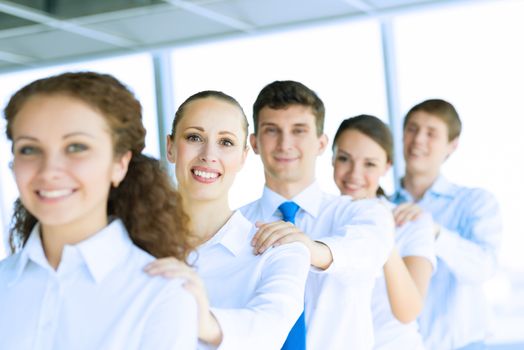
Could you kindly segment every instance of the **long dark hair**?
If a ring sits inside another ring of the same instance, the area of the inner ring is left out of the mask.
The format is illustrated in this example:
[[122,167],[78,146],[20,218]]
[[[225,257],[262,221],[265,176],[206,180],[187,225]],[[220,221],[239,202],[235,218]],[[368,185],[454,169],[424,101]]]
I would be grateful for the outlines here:
[[[118,187],[111,187],[109,194],[107,214],[121,219],[127,229],[132,240],[135,244],[156,257],[173,256],[184,261],[194,246],[188,227],[189,218],[183,210],[181,197],[172,185],[170,178],[157,159],[142,154],[145,144],[145,130],[142,123],[141,105],[129,89],[115,78],[109,75],[91,72],[63,73],[62,74],[34,81],[18,91],[12,96],[5,109],[5,117],[7,121],[7,137],[12,141],[12,127],[17,114],[31,97],[38,96],[66,95],[82,101],[92,107],[104,116],[112,136],[114,156],[121,156],[130,150],[132,155],[127,174]],[[10,230],[10,245],[13,252],[24,246],[37,220],[18,199],[15,204],[13,220]]]

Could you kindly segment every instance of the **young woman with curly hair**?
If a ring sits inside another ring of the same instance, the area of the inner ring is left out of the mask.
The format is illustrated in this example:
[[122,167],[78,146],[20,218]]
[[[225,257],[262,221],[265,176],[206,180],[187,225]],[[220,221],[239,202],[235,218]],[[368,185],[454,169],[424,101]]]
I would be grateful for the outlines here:
[[36,345],[50,349],[189,349],[197,347],[197,313],[195,301],[178,280],[170,282],[143,274],[142,267],[156,257],[174,256],[184,260],[192,249],[191,237],[186,227],[188,220],[182,209],[180,196],[172,187],[168,175],[162,170],[158,161],[143,154],[145,131],[141,119],[141,105],[129,90],[112,76],[89,72],[61,74],[32,82],[14,94],[5,109],[8,138],[12,141],[13,171],[20,195],[16,203],[10,241],[14,254],[0,263],[0,337],[4,348],[31,349]]

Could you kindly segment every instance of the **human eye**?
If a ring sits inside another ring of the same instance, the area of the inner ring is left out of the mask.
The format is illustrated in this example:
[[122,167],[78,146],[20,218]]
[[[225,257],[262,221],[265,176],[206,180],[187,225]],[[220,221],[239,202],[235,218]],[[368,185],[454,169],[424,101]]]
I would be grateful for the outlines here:
[[192,133],[187,135],[186,135],[185,139],[190,142],[200,142],[202,141],[202,137],[201,136],[197,134]]
[[40,151],[38,148],[38,147],[30,145],[22,145],[24,146],[17,147],[15,150],[15,155],[26,156],[34,155],[39,153]]
[[227,138],[224,138],[219,141],[219,144],[227,147],[231,147],[235,145],[235,144],[231,139]]
[[68,145],[67,145],[66,149],[67,153],[77,153],[85,151],[89,148],[88,146],[82,143],[72,143]]
[[293,133],[298,135],[303,134],[307,132],[307,129],[305,128],[295,128],[294,130],[293,128]]
[[337,161],[340,162],[347,162],[349,160],[347,156],[343,155],[338,155],[336,158]]
[[267,126],[263,129],[264,133],[269,134],[276,134],[278,130],[277,129],[276,127],[271,126]]
[[417,131],[417,127],[415,125],[409,124],[406,127],[406,131],[412,133],[413,133]]
[[366,162],[365,165],[366,167],[371,168],[378,166],[375,164],[377,163],[371,162]]

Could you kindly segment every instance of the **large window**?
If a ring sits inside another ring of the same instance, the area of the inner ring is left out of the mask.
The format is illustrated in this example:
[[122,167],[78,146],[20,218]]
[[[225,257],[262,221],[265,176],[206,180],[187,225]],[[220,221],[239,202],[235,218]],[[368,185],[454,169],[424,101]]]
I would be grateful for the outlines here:
[[[2,111],[12,94],[21,87],[36,79],[67,71],[84,71],[89,70],[111,74],[130,87],[141,102],[143,107],[143,120],[147,131],[145,152],[159,158],[159,138],[157,124],[156,108],[152,61],[148,54],[121,57],[77,63],[64,66],[57,66],[2,75],[0,87],[0,104]],[[0,168],[0,189],[1,197],[0,206],[1,218],[0,223],[5,230],[10,221],[13,203],[18,195],[15,183],[8,165],[12,158],[10,149],[11,145],[7,140],[5,134],[5,120],[2,116],[0,123]],[[6,236],[0,240],[0,258],[5,255]]]
[[514,303],[523,292],[521,278],[524,271],[524,222],[521,217],[522,207],[518,201],[524,197],[524,164],[521,160],[524,141],[522,134],[524,127],[522,96],[524,89],[524,46],[522,38],[524,31],[524,3],[517,1],[482,3],[469,6],[447,8],[425,13],[419,13],[398,17],[394,25],[398,68],[400,104],[404,113],[413,105],[425,99],[435,97],[446,99],[455,105],[463,121],[463,132],[457,152],[446,162],[443,172],[451,180],[463,185],[484,187],[495,194],[500,203],[504,222],[503,241],[499,252],[500,272],[486,287],[496,314],[503,321],[495,323],[495,336],[493,341],[507,341],[522,340],[522,329],[503,320],[519,321],[522,326],[524,311],[523,303]]
[[[244,107],[248,120],[252,124],[252,105],[259,91],[267,84],[275,80],[297,80],[316,91],[326,105],[325,133],[332,137],[343,118],[363,113],[374,114],[387,121],[382,57],[379,25],[377,21],[362,21],[284,32],[177,49],[173,53],[173,74],[176,105],[195,92],[207,89],[221,90],[235,97]],[[230,203],[234,208],[257,198],[263,187],[263,169],[260,161],[251,150],[245,167],[238,176],[231,191]],[[323,188],[334,193],[338,193],[332,179],[330,142],[329,148],[317,162],[317,177]],[[384,186],[392,190],[391,179]]]

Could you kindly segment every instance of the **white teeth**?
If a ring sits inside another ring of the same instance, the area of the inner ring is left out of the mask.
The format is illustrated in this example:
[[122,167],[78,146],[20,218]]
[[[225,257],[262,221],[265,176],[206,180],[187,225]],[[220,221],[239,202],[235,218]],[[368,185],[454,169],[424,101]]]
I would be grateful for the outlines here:
[[210,172],[206,172],[198,170],[194,170],[194,174],[200,177],[207,179],[211,179],[216,178],[218,177],[218,173]]
[[42,190],[38,191],[39,195],[46,198],[56,198],[68,195],[72,193],[73,191],[70,189],[66,189],[62,190],[54,190],[50,191]]

